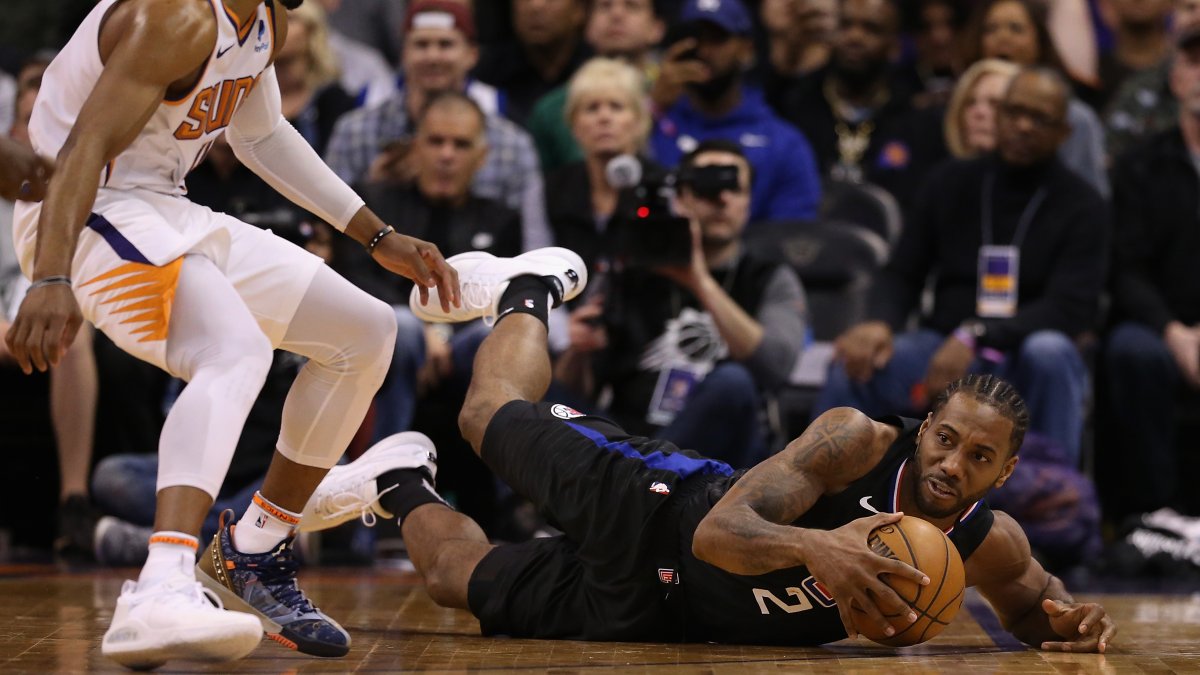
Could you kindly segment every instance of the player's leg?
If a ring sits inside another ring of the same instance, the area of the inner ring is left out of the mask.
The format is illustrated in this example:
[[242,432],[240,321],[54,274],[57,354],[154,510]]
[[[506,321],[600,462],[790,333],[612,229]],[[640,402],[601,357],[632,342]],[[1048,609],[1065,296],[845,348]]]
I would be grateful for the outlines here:
[[[314,266],[301,289],[288,268],[293,263],[302,269],[312,263],[312,256],[266,232],[238,231],[231,254],[231,272],[245,301],[268,332],[281,327],[278,347],[309,357],[285,400],[281,432],[275,455],[259,492],[236,525],[225,521],[200,562],[201,580],[224,599],[227,606],[256,614],[270,638],[290,648],[318,656],[341,656],[349,651],[350,636],[340,625],[313,605],[298,589],[292,538],[300,515],[316,486],[344,452],[363,419],[391,359],[397,323],[390,307],[366,294],[323,265]],[[271,261],[267,269],[244,262],[247,249]],[[285,318],[278,307],[294,306]],[[263,277],[271,279],[266,286],[256,286]]]
[[188,381],[166,419],[160,441],[157,502],[149,554],[136,583],[127,581],[101,648],[104,654],[128,666],[154,665],[171,658],[238,658],[249,651],[261,640],[261,627],[238,613],[216,611],[202,593],[193,572],[200,525],[223,480],[244,421],[265,378],[271,359],[270,346],[234,289],[213,262],[202,256],[189,256],[162,267],[133,263],[119,265],[76,290],[86,313],[125,351],[165,367],[172,373]]

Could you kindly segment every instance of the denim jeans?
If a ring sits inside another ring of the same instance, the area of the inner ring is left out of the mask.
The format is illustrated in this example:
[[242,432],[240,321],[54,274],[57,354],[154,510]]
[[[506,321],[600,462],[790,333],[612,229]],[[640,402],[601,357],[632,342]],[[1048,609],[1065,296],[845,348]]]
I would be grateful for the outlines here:
[[1151,511],[1169,504],[1178,489],[1178,469],[1175,452],[1177,395],[1181,380],[1179,369],[1161,336],[1144,323],[1121,323],[1111,332],[1105,346],[1102,363],[1108,386],[1109,419],[1118,436],[1110,461],[1122,484],[1124,510],[1134,512]]
[[660,430],[656,435],[659,439],[668,440],[681,448],[694,450],[704,456],[724,462],[736,468],[747,468],[764,457],[766,446],[765,432],[760,417],[763,406],[757,385],[747,367],[735,362],[723,362],[715,367],[690,393],[684,406],[671,423]]
[[[1031,428],[1062,445],[1073,462],[1078,463],[1088,382],[1087,368],[1073,342],[1063,333],[1048,330],[1035,332],[1027,336],[1015,353],[1009,352],[1001,363],[996,363],[975,359],[970,368],[971,372],[992,374],[1010,381],[1023,396],[1030,412]],[[812,412],[814,417],[834,407],[843,406],[854,407],[872,416],[892,414],[922,415],[924,411],[916,409],[913,402],[912,387],[923,381],[930,362],[945,339],[944,335],[932,330],[923,329],[895,336],[892,359],[865,384],[852,381],[838,362],[831,363],[828,380]]]
[[[153,525],[156,509],[158,458],[156,454],[120,454],[107,457],[97,465],[92,475],[91,492],[93,502],[101,512],[136,525],[149,527]],[[219,514],[226,509],[233,509],[235,517],[240,517],[249,506],[254,494],[261,486],[262,478],[236,491],[222,491],[218,496],[203,523],[200,540],[203,546],[217,533]]]

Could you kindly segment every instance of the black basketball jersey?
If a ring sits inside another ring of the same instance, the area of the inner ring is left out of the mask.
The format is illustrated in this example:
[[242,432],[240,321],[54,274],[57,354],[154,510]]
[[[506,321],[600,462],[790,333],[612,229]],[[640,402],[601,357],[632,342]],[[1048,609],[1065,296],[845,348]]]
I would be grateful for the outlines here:
[[[699,522],[742,474],[731,477],[715,479],[709,490],[700,490],[684,510],[682,525],[683,551],[679,569],[685,605],[684,622],[688,640],[736,643],[796,645],[818,645],[847,637],[833,600],[803,566],[752,576],[735,575],[699,560],[691,554],[692,537]],[[920,421],[892,416],[881,421],[901,428],[900,435],[873,469],[838,494],[823,496],[793,525],[831,531],[863,516],[898,511],[899,486],[907,471],[916,469],[909,464],[916,448],[916,435]],[[995,516],[982,500],[966,509],[947,534],[965,562],[986,537]]]

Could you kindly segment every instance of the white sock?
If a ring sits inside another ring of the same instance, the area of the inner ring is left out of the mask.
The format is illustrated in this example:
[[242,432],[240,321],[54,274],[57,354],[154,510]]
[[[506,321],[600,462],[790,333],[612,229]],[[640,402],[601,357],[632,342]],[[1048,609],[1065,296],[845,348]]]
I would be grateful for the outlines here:
[[263,497],[261,492],[256,492],[251,505],[237,523],[233,532],[233,544],[238,551],[244,553],[264,553],[272,549],[293,533],[299,522],[300,515],[280,508]]
[[141,571],[138,581],[138,590],[144,590],[168,578],[182,574],[194,580],[194,569],[198,547],[198,537],[175,531],[159,531],[153,533],[149,541],[148,557]]

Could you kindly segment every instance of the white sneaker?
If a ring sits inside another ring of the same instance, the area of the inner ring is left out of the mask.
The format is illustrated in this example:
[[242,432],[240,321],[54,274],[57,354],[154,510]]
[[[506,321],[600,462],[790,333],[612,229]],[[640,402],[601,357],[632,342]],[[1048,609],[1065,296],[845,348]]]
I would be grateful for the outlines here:
[[394,517],[379,504],[379,497],[395,487],[378,492],[376,478],[389,471],[399,469],[424,469],[432,481],[436,476],[436,450],[432,441],[420,432],[403,432],[383,439],[364,452],[359,458],[348,464],[333,467],[317,488],[306,505],[300,520],[299,529],[302,533],[328,529],[357,518],[369,526],[374,526],[377,517],[388,519]]
[[419,289],[414,286],[410,298],[410,307],[418,318],[431,323],[456,323],[482,318],[488,326],[496,321],[497,305],[511,279],[523,275],[547,276],[557,280],[559,288],[559,302],[568,301],[578,296],[587,285],[587,270],[581,258],[575,252],[559,247],[547,247],[530,251],[513,258],[500,258],[484,252],[469,252],[453,256],[446,261],[458,271],[462,297],[462,307],[451,306],[449,314],[442,311],[436,288],[429,289],[429,303],[422,305],[419,299]]
[[245,613],[224,610],[218,598],[195,580],[181,574],[142,590],[138,590],[136,581],[127,580],[118,599],[112,622],[102,641],[101,650],[103,655],[124,666],[135,669],[156,668],[171,659],[189,659],[213,662],[231,661],[242,658],[255,649],[263,635],[262,625],[256,617]]

